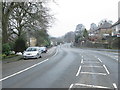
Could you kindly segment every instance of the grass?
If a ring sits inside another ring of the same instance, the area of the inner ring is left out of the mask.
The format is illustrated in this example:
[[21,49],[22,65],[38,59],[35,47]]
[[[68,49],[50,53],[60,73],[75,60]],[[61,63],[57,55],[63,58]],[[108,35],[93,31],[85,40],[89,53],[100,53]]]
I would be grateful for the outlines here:
[[4,53],[2,56],[3,59],[10,58],[12,58],[16,56],[17,56],[19,55],[12,54],[8,56],[7,57]]
[[2,59],[3,62],[7,62],[7,63],[16,61],[21,60],[22,56],[21,55],[17,55],[13,54],[8,56],[5,55],[1,55],[3,56]]

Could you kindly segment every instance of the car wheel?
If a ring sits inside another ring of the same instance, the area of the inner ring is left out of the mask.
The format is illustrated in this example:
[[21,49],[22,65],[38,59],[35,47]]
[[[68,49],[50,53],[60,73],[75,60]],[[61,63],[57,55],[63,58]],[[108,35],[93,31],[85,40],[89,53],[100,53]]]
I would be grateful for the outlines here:
[[39,56],[37,56],[36,59],[39,59]]
[[39,57],[39,52],[36,57],[37,60]]
[[42,58],[42,56],[39,57]]

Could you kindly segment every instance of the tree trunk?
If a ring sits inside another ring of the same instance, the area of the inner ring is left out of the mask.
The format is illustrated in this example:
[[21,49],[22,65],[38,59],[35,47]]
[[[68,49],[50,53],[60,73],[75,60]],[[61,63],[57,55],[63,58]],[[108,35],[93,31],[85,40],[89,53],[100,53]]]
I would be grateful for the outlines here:
[[8,32],[7,34],[8,26],[8,18],[5,14],[3,17],[2,15],[2,42],[3,44],[8,42]]
[[[5,10],[5,7],[1,7],[3,8],[2,15],[2,42],[3,44],[8,42],[8,25],[9,17],[14,8],[18,6],[20,4],[13,4],[16,2],[11,2],[11,3],[8,7],[7,6]],[[3,5],[2,4],[2,6],[3,6]]]

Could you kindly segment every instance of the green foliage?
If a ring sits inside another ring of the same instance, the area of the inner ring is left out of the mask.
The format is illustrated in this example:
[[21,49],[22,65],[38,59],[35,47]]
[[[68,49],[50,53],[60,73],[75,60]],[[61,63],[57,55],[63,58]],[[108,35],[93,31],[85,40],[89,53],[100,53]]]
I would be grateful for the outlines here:
[[50,44],[49,35],[48,35],[46,30],[39,30],[41,31],[37,31],[35,34],[35,36],[37,40],[37,46],[49,46]]
[[77,44],[80,38],[80,36],[75,36],[75,41]]
[[14,49],[15,53],[19,52],[23,53],[23,51],[27,48],[25,40],[22,38],[18,38],[18,40],[17,38],[15,42]]
[[119,48],[120,39],[116,37],[116,38],[113,39],[112,44],[112,48]]
[[85,29],[83,33],[84,38],[87,39],[88,37],[88,31]]
[[14,42],[10,42],[9,45],[11,49],[11,51],[14,51]]
[[10,45],[7,43],[6,43],[2,45],[2,53],[6,55],[7,57],[10,53],[10,49],[11,51]]

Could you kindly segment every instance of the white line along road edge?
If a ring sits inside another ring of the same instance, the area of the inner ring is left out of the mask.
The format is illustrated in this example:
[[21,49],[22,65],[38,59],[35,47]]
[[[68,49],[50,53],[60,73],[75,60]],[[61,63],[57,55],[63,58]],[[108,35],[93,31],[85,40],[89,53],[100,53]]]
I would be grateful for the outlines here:
[[103,66],[107,72],[109,75],[110,73],[105,65],[103,65]]
[[76,75],[77,77],[79,75],[81,68],[81,66],[80,66]]
[[[41,64],[49,60],[50,59],[46,59],[42,61],[27,68],[15,73],[4,78],[0,79],[0,81],[2,81],[14,76],[19,74],[28,70]],[[56,53],[51,57],[54,57],[58,52],[58,50],[56,50]]]
[[50,59],[46,59],[46,60],[40,62],[29,67],[20,71],[8,76],[4,78],[0,79],[0,81],[2,81],[14,76],[19,74],[28,70],[41,64],[49,60]]
[[57,55],[58,51],[57,47],[56,49],[56,53],[51,57],[49,58],[51,58]]

